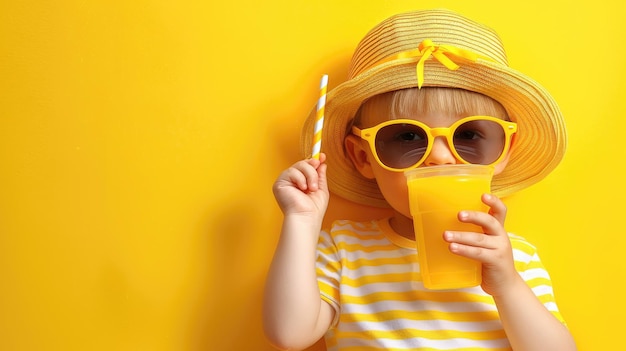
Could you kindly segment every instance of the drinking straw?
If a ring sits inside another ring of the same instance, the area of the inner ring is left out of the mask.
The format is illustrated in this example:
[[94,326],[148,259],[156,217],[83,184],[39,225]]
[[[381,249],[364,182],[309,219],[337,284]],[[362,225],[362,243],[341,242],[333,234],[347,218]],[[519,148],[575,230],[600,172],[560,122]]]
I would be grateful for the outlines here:
[[322,131],[324,119],[324,112],[326,100],[327,87],[328,81],[328,76],[326,74],[322,76],[320,84],[320,94],[317,105],[316,124],[315,122],[313,143],[312,158],[319,159],[321,148],[321,143]]

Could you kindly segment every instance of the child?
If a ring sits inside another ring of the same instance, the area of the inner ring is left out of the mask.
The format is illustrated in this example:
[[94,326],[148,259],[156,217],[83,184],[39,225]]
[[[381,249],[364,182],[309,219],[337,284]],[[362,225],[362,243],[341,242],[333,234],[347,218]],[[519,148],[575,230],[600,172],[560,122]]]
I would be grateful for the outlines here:
[[[264,305],[264,331],[273,344],[282,349],[305,349],[324,335],[329,350],[576,350],[575,344],[556,306],[549,276],[541,263],[534,247],[522,238],[505,232],[506,207],[499,198],[540,181],[558,164],[564,152],[566,136],[561,113],[550,95],[533,80],[508,67],[501,41],[492,30],[448,10],[427,10],[395,15],[371,29],[355,50],[348,80],[328,93],[323,136],[324,152],[319,159],[300,160],[281,174],[272,188],[285,219],[268,277]],[[482,262],[483,280],[480,287],[439,291],[426,289],[421,283],[404,169],[456,163],[477,163],[494,165],[493,194],[483,194],[482,201],[490,207],[489,213],[460,211],[458,220],[480,226],[483,233],[451,232],[441,233],[453,253]],[[393,216],[368,222],[336,221],[329,230],[320,230],[329,199],[329,190],[356,203],[392,208]],[[455,123],[454,138],[426,137],[428,128],[449,127]],[[314,114],[310,115],[303,131],[305,150],[311,150]],[[478,135],[472,123],[486,124],[493,132],[488,136]],[[516,134],[504,133],[504,124],[518,126]],[[470,116],[488,116],[459,122]],[[368,143],[365,134],[374,134]]]

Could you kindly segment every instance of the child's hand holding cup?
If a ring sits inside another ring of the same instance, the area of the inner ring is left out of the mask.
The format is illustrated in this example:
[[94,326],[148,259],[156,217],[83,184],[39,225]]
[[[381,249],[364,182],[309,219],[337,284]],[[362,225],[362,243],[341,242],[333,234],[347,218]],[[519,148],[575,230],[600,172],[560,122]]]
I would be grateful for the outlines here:
[[410,212],[413,218],[419,265],[424,285],[427,289],[456,289],[481,285],[481,263],[452,253],[448,249],[448,244],[443,238],[444,231],[463,231],[474,232],[482,230],[475,225],[461,222],[457,219],[458,213],[463,210],[487,212],[488,208],[481,200],[482,194],[489,193],[493,171],[493,166],[469,164],[456,164],[426,167],[419,167],[405,172],[409,193]]

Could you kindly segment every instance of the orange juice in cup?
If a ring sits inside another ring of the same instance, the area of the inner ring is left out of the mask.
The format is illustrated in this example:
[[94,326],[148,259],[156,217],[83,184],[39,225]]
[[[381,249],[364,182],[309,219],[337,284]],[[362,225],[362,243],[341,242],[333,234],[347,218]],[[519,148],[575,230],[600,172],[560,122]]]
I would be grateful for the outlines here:
[[494,167],[470,164],[457,164],[416,168],[405,172],[409,193],[410,209],[413,219],[418,258],[424,286],[429,289],[453,289],[476,286],[482,282],[480,262],[453,254],[449,250],[449,244],[443,238],[444,231],[459,231],[482,232],[481,228],[472,224],[460,222],[457,216],[460,210],[485,211],[489,209],[481,200],[481,194],[490,193],[490,185]]

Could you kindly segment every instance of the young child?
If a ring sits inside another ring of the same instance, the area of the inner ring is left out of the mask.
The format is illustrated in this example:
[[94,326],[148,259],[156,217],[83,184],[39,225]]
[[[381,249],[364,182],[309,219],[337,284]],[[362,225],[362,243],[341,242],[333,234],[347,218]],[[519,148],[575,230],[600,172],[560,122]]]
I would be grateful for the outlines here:
[[[272,189],[284,216],[280,239],[268,274],[264,304],[265,335],[280,349],[305,349],[325,335],[328,350],[576,350],[576,346],[555,304],[551,282],[533,246],[523,239],[504,230],[506,207],[499,198],[537,182],[557,166],[564,152],[566,139],[562,115],[550,95],[533,80],[508,67],[502,43],[493,30],[448,10],[425,10],[396,15],[380,23],[367,34],[355,50],[348,80],[328,93],[323,134],[323,153],[319,160],[307,159],[297,162],[279,176]],[[488,213],[461,211],[457,220],[482,227],[481,233],[447,231],[441,234],[453,253],[482,262],[482,286],[452,290],[427,290],[421,282],[404,169],[456,163],[484,163],[494,166],[492,193],[483,195],[482,200],[490,209]],[[321,228],[329,197],[329,191],[360,204],[393,208],[392,217],[365,222],[336,221],[328,231]],[[308,119],[303,132],[305,152],[311,152],[314,112]],[[428,136],[429,129],[454,126],[453,137]],[[506,125],[518,125],[516,134],[504,132]],[[479,132],[488,127],[490,133]]]

